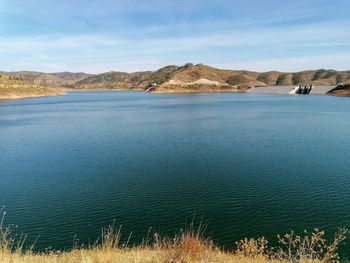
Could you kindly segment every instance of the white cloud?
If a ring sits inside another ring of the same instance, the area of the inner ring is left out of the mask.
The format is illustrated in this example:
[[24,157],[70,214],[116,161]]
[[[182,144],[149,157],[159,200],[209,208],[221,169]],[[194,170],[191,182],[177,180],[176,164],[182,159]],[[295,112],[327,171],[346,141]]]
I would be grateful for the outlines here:
[[336,23],[331,24],[320,23],[305,25],[284,27],[280,28],[254,27],[244,30],[226,28],[215,33],[202,33],[184,36],[129,37],[115,36],[107,34],[58,35],[30,37],[0,37],[0,61],[2,70],[26,70],[57,71],[68,70],[75,71],[100,72],[112,70],[134,71],[139,70],[155,69],[166,64],[182,63],[191,61],[196,62],[204,62],[221,67],[252,69],[261,71],[273,69],[280,70],[299,70],[309,68],[321,68],[350,69],[349,58],[346,54],[350,53],[350,33],[343,28],[350,26]]

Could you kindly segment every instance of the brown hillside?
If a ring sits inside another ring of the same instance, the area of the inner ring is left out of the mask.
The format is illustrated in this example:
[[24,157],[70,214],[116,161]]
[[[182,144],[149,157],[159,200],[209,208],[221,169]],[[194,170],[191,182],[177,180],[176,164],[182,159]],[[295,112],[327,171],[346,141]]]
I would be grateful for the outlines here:
[[281,73],[280,72],[272,71],[270,72],[262,73],[258,75],[257,80],[262,82],[268,85],[277,85],[277,81]]
[[26,81],[16,76],[11,75],[6,73],[0,73],[0,99],[13,99],[29,97],[48,96],[58,95],[64,93],[64,89],[46,86],[41,85],[37,85],[31,84],[31,81]]
[[4,73],[0,73],[0,84],[9,85],[22,85],[27,84],[29,83],[16,76],[14,76]]
[[26,84],[31,85],[41,85],[60,86],[64,87],[65,86],[71,86],[73,85],[78,81],[88,77],[91,76],[90,74],[80,73],[60,72],[62,73],[48,73],[28,71],[20,71],[16,72],[12,72],[6,73],[6,74],[19,79],[23,81],[25,81]]
[[256,79],[247,75],[243,73],[235,73],[228,78],[227,83],[232,86],[237,85],[244,83],[247,83],[256,80]]
[[74,73],[70,72],[60,72],[56,73],[49,73],[49,75],[51,75],[63,80],[72,81],[79,81],[91,76],[93,75],[89,74],[88,74],[81,72]]
[[17,78],[17,82],[22,81],[28,84],[35,84],[68,87],[80,89],[131,89],[144,90],[156,92],[174,92],[178,91],[185,92],[217,91],[230,90],[228,91],[243,90],[253,86],[274,86],[276,85],[289,86],[305,84],[328,85],[333,85],[350,82],[350,71],[340,71],[320,69],[321,70],[310,70],[292,73],[293,72],[285,72],[271,71],[262,73],[243,70],[229,70],[219,69],[201,64],[194,65],[189,63],[183,66],[176,66],[172,65],[164,67],[156,71],[137,72],[133,73],[119,72],[114,71],[95,75],[90,75],[83,73],[72,73],[68,72],[56,73],[52,73],[30,72],[26,71],[9,73],[11,76]]
[[65,81],[56,77],[51,75],[48,75],[44,74],[46,75],[41,75],[35,78],[33,82],[37,85],[61,85],[65,84]]
[[219,82],[223,84],[227,84],[227,81],[230,76],[234,73],[234,71],[217,69],[209,66],[198,64],[200,65],[194,65],[190,64],[180,69],[170,78],[176,81],[181,81],[187,83],[191,83],[196,81],[200,79],[206,79]]

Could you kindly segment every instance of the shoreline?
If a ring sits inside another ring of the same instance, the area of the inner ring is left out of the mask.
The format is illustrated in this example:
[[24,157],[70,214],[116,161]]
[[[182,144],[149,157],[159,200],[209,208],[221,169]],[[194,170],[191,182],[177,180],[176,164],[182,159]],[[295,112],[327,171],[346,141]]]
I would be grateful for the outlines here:
[[[216,90],[215,89],[211,90],[175,90],[175,89],[147,91],[148,90],[140,89],[101,89],[95,88],[97,89],[66,89],[67,92],[76,92],[93,91],[100,92],[119,91],[142,92],[150,94],[196,94],[201,93],[205,94],[220,93],[247,93],[245,89],[241,90],[234,90],[230,89]],[[338,90],[340,91],[332,92],[328,93],[322,96],[346,97],[350,97],[350,90],[348,91]],[[266,93],[266,95],[277,95],[279,94],[270,93]],[[309,96],[321,96],[319,95],[314,95],[310,94]]]
[[[16,100],[30,98],[48,97],[64,95],[70,92],[90,92],[88,91],[97,92],[106,92],[115,91],[115,92],[119,91],[142,92],[152,94],[197,94],[201,93],[205,94],[220,93],[242,93],[240,94],[246,93],[246,90],[234,90],[230,89],[216,90],[215,89],[211,90],[210,89],[206,90],[175,90],[175,89],[147,91],[142,89],[98,89],[100,88],[92,89],[83,89],[61,88],[57,88],[57,92],[49,93],[36,94],[32,93],[24,94],[4,94],[0,95],[0,101],[12,100]],[[326,96],[343,97],[350,97],[350,90],[340,90],[326,94]]]
[[159,91],[155,90],[157,91],[150,91],[146,93],[161,94],[183,94],[200,93],[245,93],[245,90],[163,90]]
[[145,90],[137,88],[133,89],[108,89],[96,88],[92,89],[88,88],[66,88],[66,91],[72,92],[87,91],[100,91],[104,92],[113,91],[145,91]]
[[12,100],[30,98],[41,97],[56,96],[65,94],[67,92],[66,88],[57,87],[53,87],[34,85],[4,85],[0,84],[0,100]]
[[14,100],[21,99],[32,98],[47,97],[51,97],[63,95],[68,94],[65,92],[61,92],[63,93],[51,94],[39,94],[41,95],[36,94],[20,95],[10,95],[6,96],[2,95],[0,97],[0,101],[7,100]]
[[337,90],[339,91],[335,91],[330,94],[331,95],[337,97],[350,97],[350,90]]
[[142,89],[100,89],[96,88],[98,89],[67,89],[68,92],[74,92],[95,91],[100,92],[119,91],[142,92],[152,94],[178,94],[197,93],[245,93],[245,90],[175,90],[170,90],[172,89],[167,90],[153,91],[149,91]]

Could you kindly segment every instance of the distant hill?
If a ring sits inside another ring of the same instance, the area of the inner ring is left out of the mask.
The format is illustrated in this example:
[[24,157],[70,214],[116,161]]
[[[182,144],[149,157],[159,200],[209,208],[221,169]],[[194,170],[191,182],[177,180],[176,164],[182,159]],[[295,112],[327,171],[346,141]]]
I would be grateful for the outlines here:
[[133,73],[119,72],[115,72],[113,71],[96,75],[94,75],[80,81],[76,82],[75,87],[76,88],[93,89],[97,88],[114,89],[139,89],[143,90],[153,83],[162,83],[168,80],[172,73],[178,70],[179,67],[175,66],[168,66],[153,72],[152,71],[138,72]]
[[[14,78],[10,81],[16,81],[23,84],[62,87],[80,89],[115,89],[123,90],[128,89],[143,90],[153,92],[188,92],[233,91],[242,91],[254,86],[273,86],[277,85],[286,86],[290,86],[306,84],[327,85],[335,85],[339,83],[350,83],[350,71],[340,71],[320,69],[321,70],[310,70],[298,72],[284,72],[272,71],[259,73],[252,71],[219,69],[201,64],[194,65],[189,63],[182,66],[170,65],[155,71],[136,72],[132,73],[113,71],[95,75],[87,74],[82,72],[76,73],[67,72],[49,73],[26,71],[3,73]],[[11,80],[7,77],[7,81]]]
[[92,74],[89,74],[81,72],[74,73],[70,72],[59,72],[57,73],[49,73],[49,75],[51,75],[63,80],[79,81],[88,77],[92,76]]
[[115,72],[111,71],[113,72],[109,72],[92,76],[89,77],[76,82],[75,85],[76,88],[99,89],[98,88],[106,89],[110,89],[114,88],[115,89],[122,88],[126,89],[129,88],[132,83],[130,79],[131,79],[131,74],[123,72]]
[[0,84],[3,85],[20,85],[29,84],[29,82],[27,81],[25,81],[19,77],[11,75],[6,73],[0,72]]
[[47,85],[42,85],[35,83],[34,79],[26,78],[28,79],[24,80],[18,76],[6,73],[0,73],[0,99],[12,99],[29,97],[46,96],[50,96],[62,94],[64,93],[64,89],[58,87],[54,87]]
[[21,71],[17,72],[11,72],[7,73],[7,74],[18,78],[24,81],[28,84],[44,85],[57,86],[68,86],[72,87],[76,82],[88,77],[92,75],[91,74],[81,73],[61,72],[57,73],[48,73],[29,71]]
[[237,91],[244,90],[253,86],[276,86],[274,85],[289,86],[306,84],[327,85],[333,85],[350,82],[350,71],[340,71],[320,69],[321,70],[311,70],[299,72],[283,72],[273,71],[260,73],[251,71],[239,70],[227,70],[214,68],[206,65],[201,64],[195,65],[189,63],[183,66],[168,66],[155,71],[130,73],[122,72],[110,72],[91,76],[76,82],[74,88],[87,89],[138,89],[156,92],[178,92],[223,91]]

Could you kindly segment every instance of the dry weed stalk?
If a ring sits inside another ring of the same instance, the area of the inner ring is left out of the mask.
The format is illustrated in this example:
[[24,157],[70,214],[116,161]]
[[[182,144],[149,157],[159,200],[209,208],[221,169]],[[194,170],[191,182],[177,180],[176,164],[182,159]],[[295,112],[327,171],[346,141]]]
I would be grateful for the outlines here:
[[5,213],[4,208],[3,206],[0,210],[0,217],[1,215],[0,224],[0,250],[3,251],[14,251],[20,254],[23,250],[24,245],[27,235],[21,234],[17,241],[13,235],[13,229],[17,226],[11,225],[9,225],[5,226],[4,223],[6,212]]
[[265,238],[251,239],[246,238],[236,243],[237,247],[236,254],[240,256],[252,258],[265,257],[266,259],[275,260],[280,262],[299,263],[315,262],[332,263],[341,262],[337,251],[340,245],[346,238],[349,231],[345,228],[338,229],[334,236],[333,240],[329,243],[325,237],[325,232],[315,228],[312,232],[304,231],[304,236],[297,235],[292,231],[282,237],[278,235],[278,239],[280,246],[273,248],[268,247],[268,242]]

